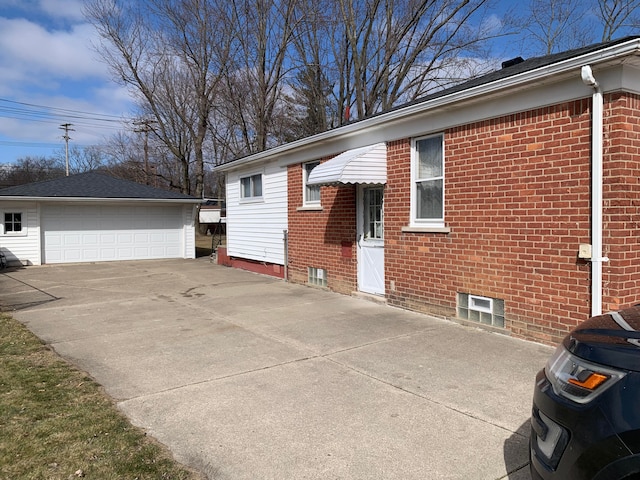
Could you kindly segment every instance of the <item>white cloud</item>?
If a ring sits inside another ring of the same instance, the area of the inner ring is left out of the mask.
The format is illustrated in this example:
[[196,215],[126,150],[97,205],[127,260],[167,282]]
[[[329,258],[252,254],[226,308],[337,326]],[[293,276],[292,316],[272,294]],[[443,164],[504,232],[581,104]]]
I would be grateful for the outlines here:
[[25,19],[12,19],[0,18],[0,63],[11,67],[14,72],[22,72],[24,81],[37,80],[34,76],[45,75],[50,78],[59,79],[78,79],[90,77],[99,77],[106,78],[108,74],[107,67],[97,59],[96,55],[90,48],[92,38],[96,36],[92,26],[86,23],[74,25],[70,30],[56,30],[50,31],[37,24]]
[[[33,113],[19,114],[0,112],[0,137],[6,137],[18,142],[55,143],[61,143],[62,132],[59,128],[62,123],[71,123],[74,130],[70,135],[76,144],[89,145],[101,143],[105,137],[112,135],[122,128],[126,128],[125,124],[118,121],[120,116],[128,114],[129,104],[127,99],[117,87],[110,91],[106,87],[94,97],[74,99],[64,95],[49,96],[33,95],[25,103],[32,105],[41,105],[70,112],[68,116],[56,110],[51,110],[19,104],[0,102],[0,107],[23,111],[27,110]],[[112,119],[117,122],[100,122],[92,119],[96,116],[113,115]],[[16,116],[28,116],[28,121],[18,118],[10,118]],[[40,117],[40,113],[46,114]]]
[[66,20],[74,22],[82,21],[84,17],[82,12],[84,0],[2,0],[0,3],[0,14],[5,16],[8,12],[12,16],[27,16],[31,18],[40,17],[51,20]]
[[[62,133],[58,126],[63,123],[72,123],[75,131],[70,133],[73,143],[80,145],[98,144],[117,131],[118,124],[93,122],[79,116],[55,116],[45,108],[33,107],[38,113],[14,114],[12,108],[23,109],[21,105],[10,102],[19,102],[74,111],[117,116],[129,116],[132,109],[131,99],[126,90],[112,81],[108,69],[91,47],[91,42],[97,40],[97,34],[92,26],[81,19],[81,1],[72,0],[30,0],[8,3],[14,0],[0,0],[0,162],[13,160],[26,155],[49,155],[53,152],[36,144],[44,143],[63,146]],[[14,146],[14,142],[25,142],[34,146],[22,148]],[[19,116],[27,118],[9,118]]]
[[43,12],[54,17],[60,17],[73,20],[83,20],[84,17],[82,12],[83,6],[83,0],[40,0],[39,4]]
[[490,14],[488,17],[484,18],[482,22],[480,27],[481,31],[485,32],[490,35],[499,34],[502,30],[504,26],[503,20],[499,15],[495,14]]

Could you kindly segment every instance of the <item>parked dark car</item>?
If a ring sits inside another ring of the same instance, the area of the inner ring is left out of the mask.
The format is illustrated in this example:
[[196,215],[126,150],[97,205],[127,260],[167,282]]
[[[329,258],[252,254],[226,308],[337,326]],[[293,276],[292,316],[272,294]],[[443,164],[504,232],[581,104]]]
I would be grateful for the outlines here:
[[594,317],[583,323],[568,335],[549,360],[545,368],[537,374],[533,402],[530,445],[532,479],[593,480],[640,480],[640,305],[631,308]]

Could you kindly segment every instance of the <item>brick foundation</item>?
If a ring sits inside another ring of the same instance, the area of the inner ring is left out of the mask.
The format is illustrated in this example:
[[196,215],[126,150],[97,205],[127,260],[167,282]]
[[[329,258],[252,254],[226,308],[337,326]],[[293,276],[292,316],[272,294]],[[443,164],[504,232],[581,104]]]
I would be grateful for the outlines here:
[[247,270],[253,272],[272,276],[280,278],[284,278],[284,274],[285,268],[281,265],[261,262],[235,257],[229,257],[227,254],[226,247],[218,247],[216,255],[217,255],[217,264]]

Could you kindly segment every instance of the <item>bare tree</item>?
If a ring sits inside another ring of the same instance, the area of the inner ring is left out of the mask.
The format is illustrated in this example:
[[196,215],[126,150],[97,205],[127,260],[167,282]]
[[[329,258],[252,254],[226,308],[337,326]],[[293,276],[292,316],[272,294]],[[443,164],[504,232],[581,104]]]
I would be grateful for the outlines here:
[[[143,111],[156,121],[152,132],[174,156],[181,170],[179,186],[182,192],[201,196],[203,187],[204,175],[204,146],[209,129],[209,119],[215,103],[217,88],[225,74],[231,46],[231,36],[225,34],[229,25],[224,2],[201,0],[148,0],[137,2],[121,0],[90,0],[85,7],[85,14],[98,30],[103,42],[97,49],[110,67],[116,79],[133,90]],[[195,164],[195,186],[191,185],[191,163]]]
[[584,46],[594,42],[597,38],[594,34],[595,25],[590,24],[588,14],[590,5],[583,0],[530,0],[519,16],[520,32],[522,51],[525,55],[546,55]]
[[468,78],[470,62],[482,61],[484,54],[482,50],[488,39],[498,33],[484,27],[483,18],[488,2],[483,0],[336,0],[337,10],[334,15],[343,27],[336,29],[334,43],[338,47],[334,56],[343,76],[337,95],[339,100],[346,101],[357,118],[362,118]]
[[233,65],[234,71],[228,78],[228,92],[232,97],[232,104],[236,110],[236,122],[240,127],[248,149],[247,153],[262,151],[278,142],[270,137],[272,133],[272,121],[277,110],[277,105],[282,99],[282,91],[288,70],[287,63],[295,29],[294,14],[297,0],[231,0],[232,18],[231,26],[235,29],[236,48]]
[[297,72],[290,80],[291,94],[287,97],[292,104],[292,115],[289,133],[292,139],[310,135],[324,131],[338,123],[336,117],[340,114],[332,101],[333,85],[330,78],[337,78],[335,64],[332,58],[334,32],[336,23],[331,17],[331,11],[326,2],[313,0],[299,0],[296,9],[296,30],[293,38],[294,56],[292,62]]
[[484,41],[497,33],[484,27],[483,16],[489,0],[263,0],[142,0],[136,3],[124,0],[88,0],[85,11],[103,40],[97,48],[118,81],[129,87],[137,99],[142,117],[149,120],[146,139],[163,143],[164,149],[158,158],[171,154],[175,165],[154,173],[186,193],[202,195],[206,160],[215,164],[323,130],[354,118],[363,118],[464,79],[482,69]]
[[17,159],[15,163],[0,169],[0,188],[59,178],[65,176],[65,166],[64,161],[60,162],[57,158],[40,156],[39,157],[28,156]]
[[[83,147],[76,145],[69,146],[69,160],[70,172],[73,174],[86,172],[100,169],[106,164],[106,157],[101,146],[96,145]],[[66,153],[64,149],[60,149],[54,153],[52,158],[57,165],[65,165],[66,161]]]
[[603,30],[602,41],[609,41],[613,39],[615,34],[622,30],[634,30],[637,32],[640,27],[640,0],[597,0],[597,7],[596,14],[601,22]]

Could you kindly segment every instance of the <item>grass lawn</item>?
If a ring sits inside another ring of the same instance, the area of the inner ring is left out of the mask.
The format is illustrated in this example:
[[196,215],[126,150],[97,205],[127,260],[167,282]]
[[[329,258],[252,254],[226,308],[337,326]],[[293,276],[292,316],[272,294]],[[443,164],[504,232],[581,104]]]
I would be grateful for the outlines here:
[[175,462],[168,450],[131,424],[117,409],[112,401],[93,380],[61,359],[23,326],[8,315],[0,313],[0,479],[29,479],[66,480],[80,477],[103,480],[119,479],[142,480],[179,479],[200,480],[205,477]]

